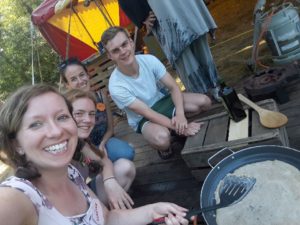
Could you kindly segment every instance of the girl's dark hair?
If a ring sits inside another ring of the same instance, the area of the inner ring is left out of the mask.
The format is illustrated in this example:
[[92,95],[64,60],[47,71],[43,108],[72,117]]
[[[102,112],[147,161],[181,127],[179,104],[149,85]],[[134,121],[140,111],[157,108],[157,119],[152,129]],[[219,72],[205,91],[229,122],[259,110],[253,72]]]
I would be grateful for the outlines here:
[[29,102],[34,97],[50,92],[54,93],[60,96],[64,99],[66,103],[70,113],[71,113],[71,105],[61,93],[55,88],[49,85],[43,84],[39,84],[31,86],[24,86],[20,88],[10,96],[2,106],[0,112],[0,149],[1,153],[0,156],[0,160],[16,169],[15,175],[18,177],[28,179],[33,179],[39,177],[40,175],[39,171],[34,166],[31,162],[27,160],[25,155],[22,155],[17,152],[16,142],[16,138],[17,134],[20,129],[23,117],[27,110]]
[[67,78],[66,80],[65,72],[68,66],[71,65],[77,65],[81,66],[87,73],[87,69],[86,67],[79,59],[75,57],[72,57],[70,58],[66,60],[65,60],[59,64],[59,72],[63,82],[66,83],[67,83]]

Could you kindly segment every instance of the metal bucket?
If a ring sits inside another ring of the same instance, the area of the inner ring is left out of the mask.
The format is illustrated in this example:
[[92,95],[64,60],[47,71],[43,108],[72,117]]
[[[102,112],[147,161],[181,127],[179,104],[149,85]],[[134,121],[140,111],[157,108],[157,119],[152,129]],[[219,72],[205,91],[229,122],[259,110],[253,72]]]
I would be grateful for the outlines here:
[[[294,60],[300,59],[300,22],[298,12],[298,8],[293,6],[292,3],[284,3],[278,7],[273,11],[275,11],[267,28],[267,31],[265,37],[267,43],[271,50],[273,56],[274,56],[273,60],[275,63],[282,64],[290,62]],[[263,14],[260,21],[261,25],[267,20],[271,13],[271,10]]]

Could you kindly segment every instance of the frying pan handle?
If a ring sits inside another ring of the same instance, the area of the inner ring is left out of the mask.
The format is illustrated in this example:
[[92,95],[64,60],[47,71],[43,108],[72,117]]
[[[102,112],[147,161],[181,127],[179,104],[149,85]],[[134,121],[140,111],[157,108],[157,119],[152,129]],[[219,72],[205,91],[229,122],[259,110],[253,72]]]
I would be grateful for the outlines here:
[[[218,162],[213,165],[212,164],[212,160],[215,160],[216,157],[222,154],[225,155],[224,152],[227,151],[227,152],[226,158],[229,155],[233,154],[234,152],[234,151],[227,147],[226,147],[217,152],[209,158],[208,159],[207,161],[210,167],[213,168],[214,168],[217,163],[221,161],[221,160],[226,157],[222,157],[224,158],[218,160]],[[229,152],[231,153],[228,154],[228,152]]]

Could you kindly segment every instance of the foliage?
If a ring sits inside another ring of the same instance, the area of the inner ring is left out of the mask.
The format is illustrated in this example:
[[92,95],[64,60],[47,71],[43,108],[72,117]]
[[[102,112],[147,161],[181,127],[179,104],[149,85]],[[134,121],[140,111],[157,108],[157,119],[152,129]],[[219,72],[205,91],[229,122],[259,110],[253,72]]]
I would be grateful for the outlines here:
[[8,94],[24,84],[32,84],[32,46],[34,46],[33,51],[33,60],[34,76],[35,83],[43,82],[53,84],[57,83],[59,80],[59,76],[57,70],[57,66],[59,59],[58,55],[54,52],[45,40],[43,39],[38,30],[33,32],[33,38],[31,38],[31,31],[30,20],[31,13],[43,0],[1,0],[0,3],[0,79],[0,100],[5,98]]

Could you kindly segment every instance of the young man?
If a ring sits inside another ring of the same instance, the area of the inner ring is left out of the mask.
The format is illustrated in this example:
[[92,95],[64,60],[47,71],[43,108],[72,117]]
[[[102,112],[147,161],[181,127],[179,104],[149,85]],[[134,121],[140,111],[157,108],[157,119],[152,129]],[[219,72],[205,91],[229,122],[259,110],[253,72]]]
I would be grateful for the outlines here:
[[[175,131],[179,135],[188,136],[195,135],[200,129],[200,123],[191,122],[187,122],[186,115],[199,113],[209,109],[211,105],[211,100],[206,95],[193,93],[182,93],[173,78],[166,70],[165,66],[155,57],[151,55],[135,55],[134,43],[126,31],[120,27],[111,27],[103,33],[101,41],[107,51],[108,57],[116,63],[117,67],[113,72],[109,81],[109,90],[112,98],[118,106],[126,112],[129,124],[137,133],[141,133],[150,144],[159,151],[159,155],[164,159],[169,158],[171,154],[170,148],[171,130]],[[158,82],[162,83],[169,91],[171,95],[165,95],[161,93],[158,86]]]

